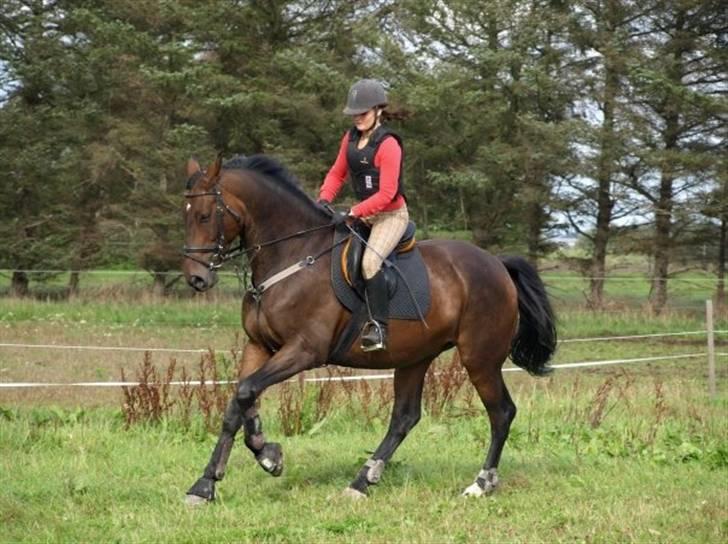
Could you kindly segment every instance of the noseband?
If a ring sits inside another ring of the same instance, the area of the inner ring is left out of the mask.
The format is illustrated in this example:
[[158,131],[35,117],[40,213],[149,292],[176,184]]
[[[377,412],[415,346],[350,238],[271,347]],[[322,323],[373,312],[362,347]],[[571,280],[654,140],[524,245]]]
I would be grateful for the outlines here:
[[[219,269],[227,261],[241,254],[245,251],[241,240],[239,245],[229,250],[225,249],[224,219],[225,213],[231,214],[241,228],[243,219],[225,202],[217,180],[211,190],[203,192],[186,192],[184,196],[188,199],[206,196],[214,196],[216,203],[216,221],[217,225],[216,244],[211,246],[184,246],[184,257],[203,265],[211,271]],[[193,254],[213,253],[210,262],[205,262]],[[193,186],[196,179],[203,174],[199,172],[188,181],[188,187]]]

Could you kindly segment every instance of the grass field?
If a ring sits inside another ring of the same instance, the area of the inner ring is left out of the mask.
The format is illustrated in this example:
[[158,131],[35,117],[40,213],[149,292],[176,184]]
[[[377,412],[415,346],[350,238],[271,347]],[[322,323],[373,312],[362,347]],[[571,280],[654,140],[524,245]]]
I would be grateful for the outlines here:
[[[218,487],[218,503],[192,511],[181,503],[185,491],[200,474],[214,445],[215,434],[208,432],[199,417],[186,426],[175,416],[125,429],[119,390],[56,388],[0,391],[0,542],[74,541],[165,542],[233,541],[266,542],[724,542],[728,534],[728,399],[725,386],[728,358],[718,358],[719,393],[716,399],[707,398],[705,359],[681,359],[622,367],[558,371],[547,379],[535,379],[518,372],[505,375],[519,411],[500,466],[501,488],[489,498],[464,500],[458,494],[472,481],[482,463],[489,433],[487,419],[467,384],[442,414],[429,411],[399,450],[367,502],[354,504],[339,494],[386,432],[388,405],[377,400],[374,411],[339,394],[328,413],[314,425],[309,421],[300,434],[285,436],[285,418],[280,408],[283,389],[273,388],[261,403],[268,437],[284,444],[286,470],[277,480],[262,472],[242,444],[234,450],[226,479]],[[164,301],[85,298],[69,302],[0,299],[0,343],[14,343],[192,349],[213,348],[231,359],[241,344],[238,304],[229,296]],[[123,367],[130,376],[143,359],[143,353],[13,348],[0,348],[0,382],[117,380]],[[685,293],[686,304],[658,318],[617,304],[598,315],[577,308],[575,290],[556,298],[561,339],[704,329],[703,288]],[[563,343],[554,363],[705,352],[705,337],[700,335],[612,342]],[[200,362],[199,354],[152,354],[153,362],[164,368],[174,355],[180,366],[192,369]],[[718,351],[728,351],[728,335],[718,335]],[[717,330],[728,329],[726,315],[718,316]],[[307,385],[305,395],[314,399],[317,386]],[[385,392],[390,382],[382,382],[375,391]]]
[[[198,427],[183,430],[172,420],[125,430],[118,411],[107,409],[4,408],[0,416],[0,514],[3,542],[21,541],[220,542],[540,542],[563,541],[632,542],[724,542],[728,531],[728,460],[725,395],[714,401],[707,400],[702,382],[677,367],[657,378],[643,371],[566,373],[540,380],[510,374],[509,384],[520,409],[501,463],[502,486],[494,495],[481,499],[462,499],[458,495],[477,473],[486,448],[487,422],[482,414],[454,409],[441,418],[426,417],[407,439],[366,503],[352,503],[339,494],[384,434],[385,418],[364,419],[354,407],[343,407],[312,432],[283,439],[273,396],[262,405],[268,434],[282,439],[287,467],[278,480],[262,473],[242,445],[233,452],[228,475],[218,487],[218,503],[189,511],[182,503],[183,494],[207,461],[215,438]],[[614,384],[602,404],[599,392],[609,378]]]

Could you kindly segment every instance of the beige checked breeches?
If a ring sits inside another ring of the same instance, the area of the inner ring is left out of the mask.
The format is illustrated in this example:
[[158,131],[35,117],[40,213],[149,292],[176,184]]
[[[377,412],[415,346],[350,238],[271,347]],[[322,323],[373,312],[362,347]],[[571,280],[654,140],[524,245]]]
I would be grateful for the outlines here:
[[406,205],[401,208],[393,211],[379,213],[374,216],[365,218],[366,222],[371,225],[371,233],[363,256],[362,269],[364,278],[368,280],[375,276],[380,269],[384,260],[394,249],[398,244],[408,225],[409,217]]

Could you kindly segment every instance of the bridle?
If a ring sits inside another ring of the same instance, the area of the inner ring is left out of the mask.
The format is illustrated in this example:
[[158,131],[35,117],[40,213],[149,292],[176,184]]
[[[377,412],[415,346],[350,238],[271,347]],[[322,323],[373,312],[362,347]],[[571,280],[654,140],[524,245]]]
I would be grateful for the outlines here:
[[[244,254],[248,256],[252,253],[256,253],[265,247],[316,231],[334,227],[331,223],[301,230],[285,236],[257,244],[249,248],[244,247],[242,237],[237,246],[227,250],[225,248],[224,219],[226,213],[231,214],[239,225],[238,237],[243,226],[242,217],[226,203],[219,185],[218,177],[210,190],[202,192],[185,192],[184,197],[188,199],[206,196],[214,196],[216,203],[216,244],[211,246],[184,246],[183,256],[194,261],[213,271],[220,269],[224,263],[240,255]],[[193,187],[196,181],[205,174],[201,170],[190,176],[186,187]],[[211,259],[207,262],[195,256],[196,253],[212,253]],[[305,261],[310,267],[320,255],[306,257]],[[266,283],[264,290],[273,284]],[[334,248],[329,248],[321,254],[323,254]]]
[[[242,238],[237,246],[228,250],[225,249],[224,218],[227,212],[237,221],[238,227],[242,228],[242,217],[225,202],[217,180],[211,189],[203,192],[185,192],[184,197],[188,199],[214,195],[216,203],[216,244],[211,246],[190,246],[184,245],[183,256],[200,264],[212,271],[219,269],[227,261],[232,259],[246,251],[243,245]],[[190,177],[187,183],[187,187],[193,187],[198,178],[204,176],[203,172],[199,171]],[[213,253],[210,261],[206,262],[194,255],[200,253]]]

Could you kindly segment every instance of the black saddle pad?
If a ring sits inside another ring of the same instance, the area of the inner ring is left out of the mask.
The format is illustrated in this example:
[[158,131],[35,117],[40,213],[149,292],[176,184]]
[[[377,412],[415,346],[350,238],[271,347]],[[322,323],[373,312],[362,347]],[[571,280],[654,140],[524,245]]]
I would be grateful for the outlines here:
[[[387,262],[394,263],[406,278],[406,282],[398,276],[394,293],[390,298],[389,313],[391,319],[420,320],[417,305],[423,317],[429,310],[431,301],[429,280],[427,270],[419,250],[416,246],[411,250],[402,254],[390,256],[383,266],[387,266]],[[340,303],[353,313],[363,304],[363,300],[358,294],[346,281],[342,272],[341,257],[345,243],[336,245],[332,253],[332,269],[331,274],[332,286]],[[334,234],[334,243],[352,235],[347,231],[341,231],[337,229]],[[390,269],[389,273],[399,276],[396,270]],[[411,292],[407,288],[408,284]]]

